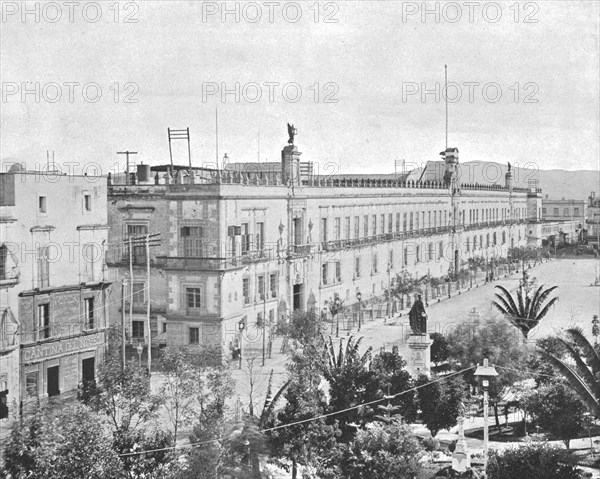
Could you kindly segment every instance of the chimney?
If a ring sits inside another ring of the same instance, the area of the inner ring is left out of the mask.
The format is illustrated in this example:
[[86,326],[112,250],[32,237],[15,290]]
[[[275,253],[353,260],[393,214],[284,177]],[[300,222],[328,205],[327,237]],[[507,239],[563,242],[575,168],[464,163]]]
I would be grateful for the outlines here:
[[150,165],[146,165],[142,163],[139,165],[137,165],[137,179],[139,184],[146,184],[150,183],[151,178]]

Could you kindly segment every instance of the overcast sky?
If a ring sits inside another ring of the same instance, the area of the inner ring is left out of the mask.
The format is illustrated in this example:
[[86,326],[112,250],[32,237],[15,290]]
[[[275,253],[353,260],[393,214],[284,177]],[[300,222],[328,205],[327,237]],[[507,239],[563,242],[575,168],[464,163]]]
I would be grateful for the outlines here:
[[[226,152],[232,161],[257,161],[259,131],[261,160],[278,161],[287,140],[287,121],[298,129],[297,144],[305,160],[315,161],[321,171],[331,172],[334,164],[345,172],[393,172],[395,158],[414,164],[436,159],[445,146],[444,63],[449,67],[449,145],[460,148],[460,161],[535,162],[543,169],[598,169],[599,147],[599,1],[478,2],[426,3],[431,12],[423,16],[422,2],[377,1],[289,2],[228,3],[234,12],[223,17],[222,2],[146,1],[134,3],[82,2],[71,10],[63,3],[28,3],[32,13],[23,14],[21,2],[2,2],[1,45],[2,103],[1,122],[1,160],[45,163],[47,149],[54,150],[57,162],[98,163],[105,171],[121,159],[115,152],[128,149],[139,152],[135,160],[153,164],[169,163],[167,128],[190,128],[193,164],[200,165],[216,161],[215,107],[219,118],[219,158]],[[175,162],[188,162],[182,143],[174,144]],[[223,86],[233,92],[238,84],[240,93],[221,96]],[[34,93],[22,95],[25,87]]]

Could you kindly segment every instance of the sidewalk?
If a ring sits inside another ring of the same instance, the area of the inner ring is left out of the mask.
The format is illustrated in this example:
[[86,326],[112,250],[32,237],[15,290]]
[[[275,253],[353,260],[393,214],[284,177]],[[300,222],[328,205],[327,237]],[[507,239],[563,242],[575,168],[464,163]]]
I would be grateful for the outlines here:
[[[265,365],[262,367],[262,343],[250,343],[243,348],[242,355],[241,370],[238,361],[230,361],[230,371],[236,384],[234,396],[226,403],[231,413],[235,411],[239,399],[243,405],[243,409],[247,411],[251,395],[254,405],[255,414],[259,414],[262,409],[267,392],[269,375],[273,372],[272,395],[285,383],[287,377],[286,370],[287,354],[281,352],[283,337],[274,337],[271,358],[265,353]],[[428,327],[430,332],[444,332],[443,329],[469,320],[468,313],[473,307],[485,303],[489,309],[490,300],[493,296],[493,289],[496,284],[503,284],[511,288],[522,275],[520,271],[487,283],[481,280],[469,287],[453,292],[450,298],[445,294],[439,301],[430,302],[427,311],[430,319]],[[387,319],[383,317],[365,321],[359,333],[357,326],[349,330],[340,329],[339,338],[352,336],[356,338],[363,337],[361,350],[363,351],[372,345],[374,354],[379,353],[381,346],[390,351],[393,346],[398,346],[400,355],[408,357],[408,345],[405,340],[409,332],[408,315],[409,307],[397,312],[395,317]],[[154,392],[160,390],[161,374],[152,372],[152,385]],[[188,428],[182,428],[181,443],[187,442]],[[324,327],[326,337],[330,331],[331,324],[325,322]],[[254,357],[252,375],[249,371],[248,361]]]

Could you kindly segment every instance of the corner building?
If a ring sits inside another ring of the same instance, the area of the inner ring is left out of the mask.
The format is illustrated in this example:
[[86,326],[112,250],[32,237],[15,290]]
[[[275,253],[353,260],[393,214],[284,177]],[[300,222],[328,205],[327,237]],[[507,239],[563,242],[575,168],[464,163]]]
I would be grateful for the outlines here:
[[460,269],[471,256],[506,256],[509,248],[538,242],[539,238],[527,238],[527,222],[540,222],[541,189],[513,188],[510,171],[504,185],[460,184],[457,173],[458,150],[452,147],[441,153],[442,162],[429,162],[427,171],[398,175],[313,175],[312,163],[302,162],[297,147],[290,144],[283,149],[281,163],[264,163],[264,170],[254,165],[246,170],[243,163],[224,163],[222,169],[153,167],[154,178],[147,165],[138,167],[138,175],[127,185],[109,179],[109,205],[110,243],[125,245],[129,236],[161,233],[161,245],[150,249],[150,282],[146,274],[146,258],[142,252],[133,260],[134,278],[130,280],[127,250],[115,249],[110,256],[111,278],[135,286],[125,288],[125,308],[114,312],[121,317],[131,346],[148,345],[149,337],[144,324],[148,298],[142,292],[150,285],[152,346],[168,345],[196,347],[218,346],[224,359],[231,358],[231,351],[239,347],[244,351],[262,348],[263,325],[272,326],[276,321],[287,320],[294,311],[321,307],[337,296],[352,308],[360,291],[363,302],[383,296],[392,278],[404,269],[417,276],[443,277]]
[[66,175],[60,172],[28,171],[16,163],[5,173],[0,174],[1,191],[0,200],[0,387],[5,387],[3,416],[13,418],[51,400],[59,405],[75,396],[80,385],[85,381],[94,381],[97,369],[104,357],[107,340],[109,282],[105,280],[104,254],[107,244],[108,230],[105,180],[99,177]]

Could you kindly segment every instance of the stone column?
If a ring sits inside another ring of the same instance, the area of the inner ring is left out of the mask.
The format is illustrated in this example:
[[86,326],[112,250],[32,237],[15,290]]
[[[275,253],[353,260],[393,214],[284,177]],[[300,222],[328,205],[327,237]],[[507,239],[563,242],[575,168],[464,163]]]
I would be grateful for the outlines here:
[[407,370],[415,379],[419,374],[423,374],[429,377],[430,375],[431,361],[430,348],[433,341],[430,339],[429,334],[416,335],[411,333],[408,340],[409,352],[409,357],[407,361]]

